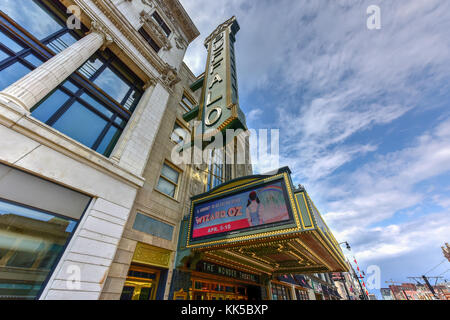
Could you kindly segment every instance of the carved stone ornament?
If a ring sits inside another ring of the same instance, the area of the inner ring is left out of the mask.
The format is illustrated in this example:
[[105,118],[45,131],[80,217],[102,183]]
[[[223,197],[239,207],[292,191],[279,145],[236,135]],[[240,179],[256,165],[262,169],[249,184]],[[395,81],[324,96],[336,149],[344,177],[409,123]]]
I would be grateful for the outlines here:
[[114,42],[113,38],[112,37],[107,30],[107,29],[104,25],[99,22],[95,20],[91,21],[91,25],[89,33],[95,32],[101,34],[104,38],[104,43],[100,50],[103,51],[110,45]]
[[171,25],[176,30],[178,34],[184,34],[189,42],[193,41],[200,33],[198,31],[188,15],[184,10],[182,6],[179,1],[175,0],[152,0],[162,11],[167,20]]
[[151,78],[144,84],[143,89],[145,90],[156,85],[157,83],[157,79],[153,78]]
[[171,88],[177,83],[182,80],[178,77],[177,70],[168,64],[166,62],[165,67],[161,76],[161,80],[163,83],[165,85],[170,88]]
[[145,5],[150,6],[148,7],[153,8],[154,6],[153,2],[151,1],[153,0],[141,0],[141,2]]
[[172,47],[170,43],[160,26],[156,24],[156,23],[153,19],[150,14],[144,11],[142,11],[140,15],[140,19],[146,32],[160,45],[162,49],[167,51],[171,49]]
[[187,48],[187,44],[185,40],[181,37],[177,37],[179,36],[175,37],[175,39],[176,47],[181,50],[185,50]]

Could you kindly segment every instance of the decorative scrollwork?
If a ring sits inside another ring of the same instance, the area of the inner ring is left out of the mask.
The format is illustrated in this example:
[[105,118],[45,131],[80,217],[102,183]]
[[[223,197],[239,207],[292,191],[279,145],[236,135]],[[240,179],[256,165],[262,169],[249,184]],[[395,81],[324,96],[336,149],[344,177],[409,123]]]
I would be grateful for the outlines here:
[[142,11],[140,15],[140,19],[144,29],[148,33],[152,36],[153,40],[157,42],[161,47],[162,49],[167,51],[171,49],[172,47],[170,43],[160,26],[156,24],[156,23],[148,12]]

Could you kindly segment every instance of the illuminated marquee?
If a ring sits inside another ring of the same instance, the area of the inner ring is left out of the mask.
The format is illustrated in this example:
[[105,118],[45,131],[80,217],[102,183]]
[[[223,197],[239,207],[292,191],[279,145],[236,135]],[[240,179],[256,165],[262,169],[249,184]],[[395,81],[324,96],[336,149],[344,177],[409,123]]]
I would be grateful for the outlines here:
[[236,232],[247,231],[256,231],[259,229],[290,223],[293,219],[285,184],[283,179],[279,179],[272,182],[256,185],[228,195],[213,199],[194,203],[192,210],[193,214],[192,218],[191,239],[195,240],[213,237]]

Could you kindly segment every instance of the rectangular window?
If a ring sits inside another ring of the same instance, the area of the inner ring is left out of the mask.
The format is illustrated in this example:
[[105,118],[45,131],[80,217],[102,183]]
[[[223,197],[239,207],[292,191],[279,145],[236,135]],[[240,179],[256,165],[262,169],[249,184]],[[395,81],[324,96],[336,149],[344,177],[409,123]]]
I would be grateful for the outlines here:
[[159,52],[161,48],[153,39],[143,28],[140,28],[138,32],[139,32],[146,41],[153,49],[157,54]]
[[0,164],[0,300],[36,299],[56,266],[68,242],[91,199],[87,196],[13,168]]
[[207,191],[211,190],[224,182],[224,155],[223,150],[219,149],[210,150],[209,155],[208,175],[207,186]]
[[12,203],[0,199],[0,271],[0,299],[35,299],[42,287],[46,278],[54,267],[77,223],[75,220]]
[[[32,116],[105,156],[109,156],[143,93],[143,82],[108,49],[103,52],[98,51],[76,72],[71,75],[67,80],[31,109]],[[59,1],[43,0],[22,0],[10,2],[10,5],[2,7],[0,13],[0,90],[4,89],[81,38],[87,30],[83,25],[78,29],[70,29],[65,25],[68,15],[64,6]]]
[[291,289],[285,286],[273,283],[271,284],[272,290],[272,294],[273,300],[291,300],[290,290]]
[[184,142],[182,141],[187,142],[187,140],[189,137],[189,131],[176,121],[174,125],[174,127],[173,131],[171,135],[171,140],[176,143],[178,144]]
[[181,101],[180,104],[186,112],[187,112],[191,111],[194,107],[195,106],[195,102],[194,102],[185,94],[184,93]]
[[165,162],[161,171],[161,174],[156,187],[157,190],[173,198],[176,198],[180,175],[180,171],[176,169],[172,166],[166,163]]
[[307,292],[303,290],[299,289],[295,289],[297,298],[297,300],[309,300],[309,297]]
[[155,11],[152,15],[153,20],[161,27],[164,32],[167,38],[168,37],[169,37],[171,33],[171,31],[167,25],[157,12]]

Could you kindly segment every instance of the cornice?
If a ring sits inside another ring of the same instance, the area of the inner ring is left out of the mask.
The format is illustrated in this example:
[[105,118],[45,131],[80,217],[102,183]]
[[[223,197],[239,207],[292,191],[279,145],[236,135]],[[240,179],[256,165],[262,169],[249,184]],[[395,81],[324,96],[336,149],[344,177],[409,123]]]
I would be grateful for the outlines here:
[[168,39],[163,32],[163,31],[159,25],[157,25],[149,13],[142,11],[140,14],[140,20],[143,25],[143,27],[148,34],[152,37],[162,49],[167,51],[171,49],[172,47]]
[[[196,38],[200,35],[200,33],[191,19],[181,4],[178,0],[153,0],[163,11],[166,17],[171,21],[173,25],[179,26],[184,34],[187,38],[189,44]],[[141,0],[144,2],[151,2],[151,0]]]
[[[112,2],[101,0],[91,0],[123,35],[137,50],[156,70],[160,75],[159,79],[166,88],[170,90],[173,88],[169,84],[174,83],[175,78],[177,78],[177,71],[162,60],[137,32],[123,15],[115,6]],[[138,59],[132,58],[137,65],[146,73],[151,83],[158,77],[152,72],[138,61]],[[109,31],[108,34],[110,34],[114,40],[114,41],[129,57],[133,57],[135,55],[124,45],[118,45],[122,42],[115,37],[113,33]],[[91,20],[95,21],[98,19],[80,0],[74,0],[85,12],[89,16]]]

